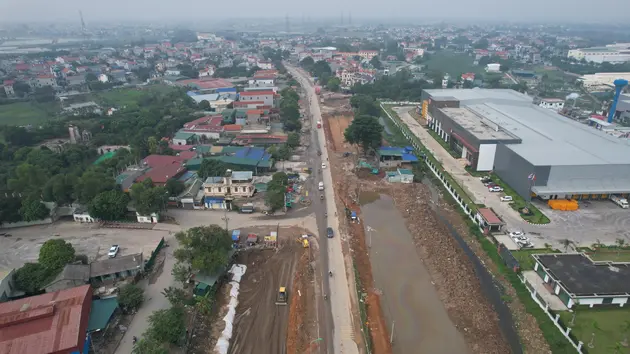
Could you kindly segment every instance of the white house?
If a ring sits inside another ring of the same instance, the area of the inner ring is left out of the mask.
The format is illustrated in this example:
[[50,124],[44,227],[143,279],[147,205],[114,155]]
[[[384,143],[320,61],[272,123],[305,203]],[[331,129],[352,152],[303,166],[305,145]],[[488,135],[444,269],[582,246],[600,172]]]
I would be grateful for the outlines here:
[[262,101],[264,105],[269,106],[274,106],[274,99],[275,93],[272,91],[248,91],[239,93],[239,101],[245,101],[243,102],[252,101]]
[[562,110],[564,107],[564,100],[562,99],[550,98],[544,98],[546,99],[541,99],[541,101],[539,104],[540,107],[553,110],[558,111]]
[[203,185],[205,197],[242,197],[244,198],[253,196],[255,189],[253,182],[253,173],[250,171],[234,171],[228,170],[225,177],[208,177]]
[[500,72],[500,64],[498,63],[489,63],[488,65],[487,63],[486,71],[489,72]]
[[275,80],[272,78],[254,78],[248,80],[248,85],[251,87],[271,87],[275,86]]
[[168,69],[165,71],[165,75],[172,76],[179,76],[181,73],[181,71],[176,69]]
[[140,223],[150,223],[155,224],[159,222],[159,215],[155,214],[157,213],[152,213],[151,215],[147,216],[143,216],[136,212],[137,218],[137,222]]
[[257,66],[262,69],[265,70],[270,70],[274,68],[273,64],[271,62],[267,61],[258,61],[256,65]]
[[91,216],[89,214],[86,210],[81,209],[77,209],[73,214],[73,218],[75,222],[86,223],[92,223],[97,222],[97,220]]

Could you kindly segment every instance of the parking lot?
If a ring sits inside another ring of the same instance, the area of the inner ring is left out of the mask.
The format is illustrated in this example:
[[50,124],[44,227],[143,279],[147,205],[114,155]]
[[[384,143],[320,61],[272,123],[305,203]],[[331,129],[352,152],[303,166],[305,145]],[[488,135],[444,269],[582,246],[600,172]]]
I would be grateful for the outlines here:
[[[464,164],[451,156],[408,112],[414,107],[392,107],[402,120],[441,164],[444,168],[465,191],[475,204],[482,204],[493,209],[496,214],[506,223],[505,231],[524,231],[535,248],[544,248],[546,243],[550,244],[555,248],[564,248],[561,241],[567,239],[577,246],[589,246],[596,242],[600,242],[607,245],[614,245],[618,238],[623,238],[630,244],[630,209],[622,209],[609,200],[599,201],[580,202],[579,211],[565,211],[553,210],[543,201],[534,201],[534,205],[552,221],[548,224],[542,225],[530,224],[523,220],[518,213],[509,206],[509,202],[502,202],[500,198],[506,194],[502,192],[491,192],[483,184],[478,177],[473,177],[464,168]],[[509,249],[519,249],[509,236],[498,236],[500,242],[504,242]]]
[[147,258],[155,248],[161,239],[169,235],[169,231],[157,230],[116,229],[100,228],[94,224],[82,224],[71,222],[58,222],[51,225],[27,227],[2,231],[12,235],[8,237],[0,237],[0,249],[4,252],[0,252],[0,269],[20,268],[24,263],[37,261],[39,250],[44,242],[50,239],[59,238],[66,240],[74,246],[77,255],[82,254],[86,255],[90,261],[106,258],[111,245],[117,244],[121,247],[118,255],[124,255],[142,252]]

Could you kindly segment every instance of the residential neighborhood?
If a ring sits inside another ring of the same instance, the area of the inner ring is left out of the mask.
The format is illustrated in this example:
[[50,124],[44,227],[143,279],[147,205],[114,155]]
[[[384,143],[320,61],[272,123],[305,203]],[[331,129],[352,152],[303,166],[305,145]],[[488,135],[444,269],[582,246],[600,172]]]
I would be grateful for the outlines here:
[[[49,10],[62,17],[77,17],[70,24],[4,22],[0,29],[0,312],[0,353],[440,353],[629,353],[630,235],[627,230],[630,189],[630,92],[630,41],[625,26],[511,22],[481,23],[375,20],[341,5],[336,16],[312,19],[305,11],[262,20],[249,17],[251,5],[237,11],[242,18],[193,21],[197,14],[176,15],[157,24],[107,22],[109,10],[102,8],[104,23],[95,22],[93,9]],[[160,4],[144,14],[156,21]]]

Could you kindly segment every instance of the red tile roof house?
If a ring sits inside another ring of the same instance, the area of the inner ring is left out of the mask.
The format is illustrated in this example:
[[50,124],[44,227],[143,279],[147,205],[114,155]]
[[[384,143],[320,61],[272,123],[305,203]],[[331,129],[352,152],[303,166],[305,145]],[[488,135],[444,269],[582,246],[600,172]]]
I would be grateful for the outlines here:
[[205,116],[184,124],[184,127],[181,131],[188,133],[193,133],[199,136],[202,136],[208,139],[219,139],[221,134],[225,130],[221,125],[223,118],[220,114],[217,116]]
[[155,186],[162,186],[166,185],[167,181],[172,178],[177,178],[183,174],[187,170],[183,165],[183,157],[180,162],[173,164],[154,167],[136,179],[136,182],[141,182],[145,180],[150,178]]
[[5,354],[62,354],[77,353],[88,354],[90,340],[87,335],[87,331],[92,301],[91,302],[92,292],[90,284],[82,286],[8,302],[0,303],[0,353]]

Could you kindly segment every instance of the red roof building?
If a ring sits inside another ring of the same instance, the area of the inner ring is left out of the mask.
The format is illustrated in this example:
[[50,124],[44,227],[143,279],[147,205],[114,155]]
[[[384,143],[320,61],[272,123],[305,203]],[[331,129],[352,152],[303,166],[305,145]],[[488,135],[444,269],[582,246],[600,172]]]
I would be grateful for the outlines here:
[[14,354],[35,353],[39,354],[60,353],[87,353],[84,349],[86,340],[92,293],[90,284],[82,286],[8,302],[0,303],[0,354]]
[[258,96],[271,95],[271,96],[275,95],[274,91],[270,90],[266,90],[264,91],[262,90],[258,91],[254,90],[256,91],[250,91],[240,92],[239,94],[241,97],[246,96]]
[[136,179],[136,183],[150,178],[155,185],[160,186],[164,186],[170,178],[176,178],[182,175],[187,169],[183,166],[183,158],[179,158],[181,159],[179,163],[159,166],[152,168],[147,172]]
[[178,145],[170,144],[169,147],[170,148],[176,151],[189,151],[195,146],[193,145]]
[[205,116],[184,124],[184,132],[220,132],[224,130],[221,124],[224,118],[220,115],[216,116]]
[[223,88],[231,88],[235,86],[232,83],[224,79],[216,78],[209,78],[205,79],[192,79],[176,81],[174,85],[183,86],[189,86],[199,90],[207,90]]
[[223,126],[224,132],[239,132],[242,130],[243,126],[238,124],[229,124]]
[[177,156],[161,155],[157,155],[153,154],[155,155],[150,155],[146,157],[142,160],[142,165],[153,168],[170,165],[182,165],[182,159]]

